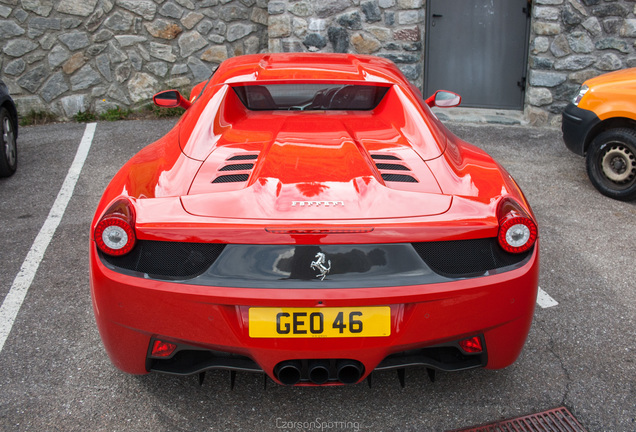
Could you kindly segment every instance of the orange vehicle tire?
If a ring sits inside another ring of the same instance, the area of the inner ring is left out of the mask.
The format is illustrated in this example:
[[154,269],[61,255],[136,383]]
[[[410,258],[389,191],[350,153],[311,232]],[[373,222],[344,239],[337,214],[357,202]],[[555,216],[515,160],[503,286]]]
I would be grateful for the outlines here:
[[617,128],[605,131],[594,138],[588,149],[586,159],[586,166],[589,179],[598,191],[607,196],[618,200],[629,201],[636,199],[636,130],[625,128]]

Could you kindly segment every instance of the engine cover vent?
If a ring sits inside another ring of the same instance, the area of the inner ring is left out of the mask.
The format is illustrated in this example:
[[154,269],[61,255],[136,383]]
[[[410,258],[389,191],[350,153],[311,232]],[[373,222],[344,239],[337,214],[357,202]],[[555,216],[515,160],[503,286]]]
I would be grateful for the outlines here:
[[242,154],[244,155],[239,155],[228,158],[227,161],[233,161],[250,160],[254,160],[258,158],[258,154]]
[[227,165],[221,168],[219,171],[238,171],[249,170],[253,169],[254,165],[255,164],[249,163],[243,163],[241,164],[233,164]]
[[249,174],[236,174],[234,175],[223,175],[219,176],[212,181],[213,185],[215,183],[229,183],[244,182],[248,180],[249,178]]
[[378,160],[402,160],[396,156],[390,155],[378,154],[374,154],[370,156],[373,158],[371,159]]
[[241,183],[247,181],[254,167],[255,163],[233,163],[231,162],[244,161],[254,161],[258,158],[258,154],[242,154],[228,157],[222,166],[218,170],[219,173],[224,172],[232,172],[232,174],[220,174],[210,182],[214,184],[223,183]]
[[415,178],[409,175],[405,175],[386,173],[382,173],[381,175],[384,180],[384,181],[391,182],[397,182],[416,183],[418,182]]
[[[386,182],[418,183],[418,181],[413,174],[406,174],[403,172],[411,172],[411,170],[408,166],[402,159],[395,155],[383,154],[373,154],[370,156],[374,159],[376,167],[380,173],[382,178]],[[392,161],[389,163],[386,161]]]

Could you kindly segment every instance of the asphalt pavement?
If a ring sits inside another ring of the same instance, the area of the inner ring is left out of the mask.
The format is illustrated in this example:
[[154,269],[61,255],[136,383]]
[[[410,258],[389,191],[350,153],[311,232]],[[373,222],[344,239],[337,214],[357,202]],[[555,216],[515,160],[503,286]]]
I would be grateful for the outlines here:
[[239,374],[231,391],[227,372],[210,372],[200,387],[196,376],[180,377],[161,375],[130,376],[115,369],[105,355],[94,321],[90,297],[87,254],[90,221],[102,191],[119,167],[134,153],[170,130],[176,119],[97,123],[91,147],[67,206],[52,217],[62,217],[38,263],[30,262],[33,246],[54,205],[86,130],[86,125],[71,123],[20,128],[18,172],[12,178],[0,179],[0,300],[5,301],[25,267],[33,268],[33,278],[12,322],[0,322],[9,331],[0,355],[0,431],[290,431],[445,431],[566,406],[588,431],[636,431],[636,265],[636,203],[616,202],[597,193],[586,177],[583,158],[570,153],[562,143],[559,129],[533,127],[447,123],[452,132],[488,151],[511,173],[525,192],[540,223],[541,270],[540,287],[558,304],[548,307],[537,306],[533,325],[521,358],[507,369],[438,373],[436,383],[429,382],[425,369],[407,370],[405,388],[401,388],[395,372],[374,373],[372,388],[365,383],[346,387],[288,388],[269,382],[265,390],[261,375]]

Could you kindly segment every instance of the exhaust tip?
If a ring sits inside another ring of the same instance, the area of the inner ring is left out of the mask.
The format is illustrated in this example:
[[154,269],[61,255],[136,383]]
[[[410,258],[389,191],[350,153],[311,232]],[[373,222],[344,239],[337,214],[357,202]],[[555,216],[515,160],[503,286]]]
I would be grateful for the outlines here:
[[274,377],[282,384],[288,386],[293,386],[300,383],[311,383],[315,385],[323,385],[336,380],[343,384],[354,384],[359,382],[364,373],[365,367],[360,361],[348,359],[321,359],[301,360],[294,359],[279,362],[274,369]]
[[317,360],[310,362],[309,367],[309,379],[312,383],[320,385],[326,383],[329,379],[329,363],[326,361]]
[[301,362],[292,360],[279,363],[276,367],[274,372],[276,377],[282,384],[291,386],[296,384],[300,381],[301,377]]
[[364,368],[361,363],[353,360],[346,360],[338,363],[337,368],[337,374],[339,381],[345,384],[353,384],[357,383],[360,379],[363,373]]

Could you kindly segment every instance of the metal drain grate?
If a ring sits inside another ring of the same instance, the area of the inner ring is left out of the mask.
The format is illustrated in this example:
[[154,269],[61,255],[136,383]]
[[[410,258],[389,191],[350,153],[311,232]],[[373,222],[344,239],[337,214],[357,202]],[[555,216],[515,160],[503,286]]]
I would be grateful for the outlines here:
[[570,412],[564,407],[558,408],[530,415],[481,426],[454,430],[448,432],[587,432]]

